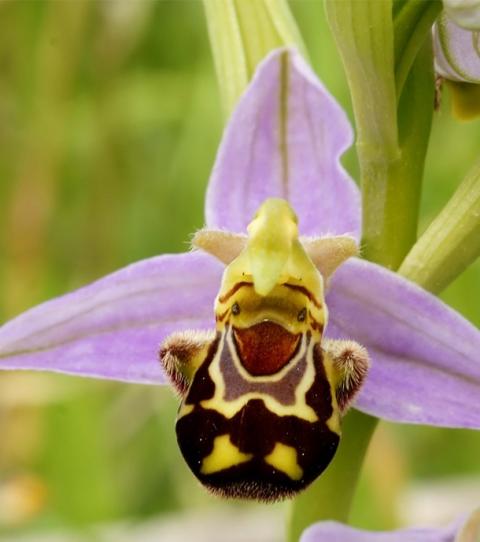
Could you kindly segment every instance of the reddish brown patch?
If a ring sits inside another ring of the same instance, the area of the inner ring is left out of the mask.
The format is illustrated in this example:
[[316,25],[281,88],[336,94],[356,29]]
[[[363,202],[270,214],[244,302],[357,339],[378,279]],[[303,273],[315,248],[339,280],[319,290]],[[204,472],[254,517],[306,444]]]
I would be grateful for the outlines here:
[[234,329],[234,335],[237,346],[237,350],[243,365],[248,372],[255,376],[262,376],[271,375],[282,369],[294,355],[300,340],[300,334],[294,335],[281,326],[272,322],[265,321],[245,329]]

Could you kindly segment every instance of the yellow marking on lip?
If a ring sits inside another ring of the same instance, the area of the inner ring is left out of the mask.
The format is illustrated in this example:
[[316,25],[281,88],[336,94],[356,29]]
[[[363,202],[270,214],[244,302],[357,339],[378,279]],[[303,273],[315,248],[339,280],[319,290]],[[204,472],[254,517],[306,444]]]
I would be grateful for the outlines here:
[[294,448],[277,442],[272,452],[264,458],[265,462],[287,475],[291,480],[300,480],[303,475],[303,469],[298,465],[297,458],[297,450]]
[[[315,380],[315,371],[313,362],[308,362],[305,372],[295,391],[295,402],[290,405],[284,405],[265,392],[258,391],[246,393],[235,399],[228,401],[224,400],[225,392],[225,382],[219,367],[221,354],[226,339],[229,343],[234,361],[241,374],[247,375],[245,379],[260,382],[273,382],[283,377],[284,373],[290,370],[305,353],[306,347],[304,340],[297,356],[285,367],[278,373],[269,377],[253,377],[247,373],[240,363],[234,350],[231,333],[227,336],[224,331],[216,354],[208,370],[210,376],[215,385],[214,397],[206,400],[202,400],[200,404],[203,408],[215,410],[230,420],[236,414],[252,399],[261,399],[269,411],[279,416],[285,416],[292,415],[310,422],[319,421],[315,410],[306,403],[306,394]],[[307,356],[312,356],[314,342],[308,346]]]
[[210,474],[221,471],[248,461],[253,458],[253,454],[246,454],[242,452],[232,443],[228,434],[227,434],[214,438],[213,450],[208,456],[203,459],[200,472],[203,474]]
[[331,395],[332,413],[330,417],[326,422],[328,428],[339,436],[341,436],[341,419],[335,391],[335,378],[333,372],[333,361],[331,355],[327,351],[323,350],[323,361],[326,377],[330,387]]

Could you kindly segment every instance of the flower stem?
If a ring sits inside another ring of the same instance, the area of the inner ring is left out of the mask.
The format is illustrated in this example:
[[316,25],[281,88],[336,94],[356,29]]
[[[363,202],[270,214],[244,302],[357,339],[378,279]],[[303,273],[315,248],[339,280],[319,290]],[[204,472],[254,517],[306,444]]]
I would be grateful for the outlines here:
[[[398,197],[398,172],[400,157],[398,138],[392,5],[389,0],[344,1],[326,0],[327,17],[343,61],[352,99],[357,129],[357,151],[360,165],[364,207],[363,235],[367,252],[364,256],[393,268],[398,258],[398,250],[393,250],[391,243],[392,216],[390,212],[391,200]],[[388,254],[383,250],[389,246]]]
[[334,460],[325,473],[293,501],[287,532],[287,542],[298,542],[301,534],[306,527],[318,521],[327,520],[348,521],[350,510],[362,464],[372,435],[379,420],[355,410],[351,410],[345,417],[343,423],[343,436]]
[[363,211],[364,221],[363,254],[365,258],[393,269],[397,269],[416,240],[421,189],[425,159],[432,121],[434,96],[434,81],[431,38],[427,38],[412,66],[410,73],[404,85],[398,108],[398,137],[400,154],[398,159],[389,163],[381,163],[366,150],[361,159],[365,163],[363,174]]
[[400,267],[399,273],[432,292],[437,293],[442,291],[445,287],[468,267],[480,254],[480,161],[476,163],[445,207],[433,221],[412,249]]
[[[394,22],[391,2],[385,0],[343,1],[327,0],[326,5],[329,22],[343,60],[351,93],[357,128],[357,150],[360,166],[363,197],[363,257],[396,270],[415,241],[418,217],[418,209],[423,166],[433,110],[433,71],[430,33],[425,24],[426,13],[413,1],[404,3]],[[397,90],[396,74],[400,79],[402,91]],[[429,20],[434,10],[427,13]]]

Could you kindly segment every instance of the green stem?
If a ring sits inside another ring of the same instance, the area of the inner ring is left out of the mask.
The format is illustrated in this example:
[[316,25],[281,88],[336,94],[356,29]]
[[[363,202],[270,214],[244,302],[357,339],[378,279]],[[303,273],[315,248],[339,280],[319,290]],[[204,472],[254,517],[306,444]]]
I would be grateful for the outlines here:
[[363,171],[363,209],[364,223],[363,254],[365,258],[393,269],[397,269],[416,240],[421,186],[425,159],[432,121],[434,94],[434,81],[431,39],[427,39],[414,62],[404,87],[398,109],[398,122],[400,158],[388,164],[379,164],[373,156],[363,156],[362,160],[369,172]]
[[[357,129],[357,151],[360,165],[364,207],[363,211],[364,256],[392,268],[401,261],[401,254],[391,246],[392,219],[391,214],[392,200],[398,199],[400,154],[397,120],[397,103],[395,83],[394,39],[391,1],[387,0],[347,0],[340,2],[336,0],[326,0],[327,17],[343,61],[352,99]],[[401,239],[395,238],[402,244],[402,232],[396,232]],[[407,209],[401,208],[402,213],[408,213]]]
[[325,4],[328,21],[343,61],[353,103],[357,132],[357,145],[359,149],[367,148],[373,153],[377,153],[377,159],[389,163],[396,160],[399,154],[397,137],[396,102],[392,11],[391,0],[341,0],[326,0]]
[[348,521],[358,479],[366,452],[378,420],[359,411],[351,410],[345,417],[343,423],[343,436],[334,460],[325,472],[305,491],[293,501],[288,525],[287,542],[298,542],[303,530],[317,521],[326,520]]
[[[357,150],[360,166],[363,197],[363,257],[396,270],[415,241],[418,217],[418,208],[423,165],[433,109],[433,78],[432,57],[429,32],[425,35],[427,22],[432,17],[433,7],[425,12],[424,7],[413,0],[404,1],[396,12],[395,28],[393,23],[391,2],[384,0],[346,1],[326,0],[327,16],[344,63],[351,93],[358,135]],[[402,93],[398,100],[395,74],[402,72]]]

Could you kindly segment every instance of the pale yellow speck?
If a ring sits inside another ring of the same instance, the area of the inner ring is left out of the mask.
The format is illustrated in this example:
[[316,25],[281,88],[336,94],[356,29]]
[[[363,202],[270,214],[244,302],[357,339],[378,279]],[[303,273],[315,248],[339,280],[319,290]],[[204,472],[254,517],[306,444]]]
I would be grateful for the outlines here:
[[341,436],[341,429],[340,416],[338,410],[334,409],[331,416],[326,422],[327,427],[334,433],[335,433],[339,436]]
[[228,434],[227,434],[214,438],[214,444],[212,452],[202,461],[201,474],[209,474],[217,472],[248,461],[253,457],[253,454],[247,454],[243,453],[232,443]]
[[298,480],[302,478],[303,474],[302,468],[298,465],[297,458],[297,452],[295,448],[280,443],[276,443],[272,453],[265,457],[265,462],[284,473],[293,480]]
[[194,409],[194,406],[195,405],[182,403],[179,410],[177,418],[178,419],[191,413]]

